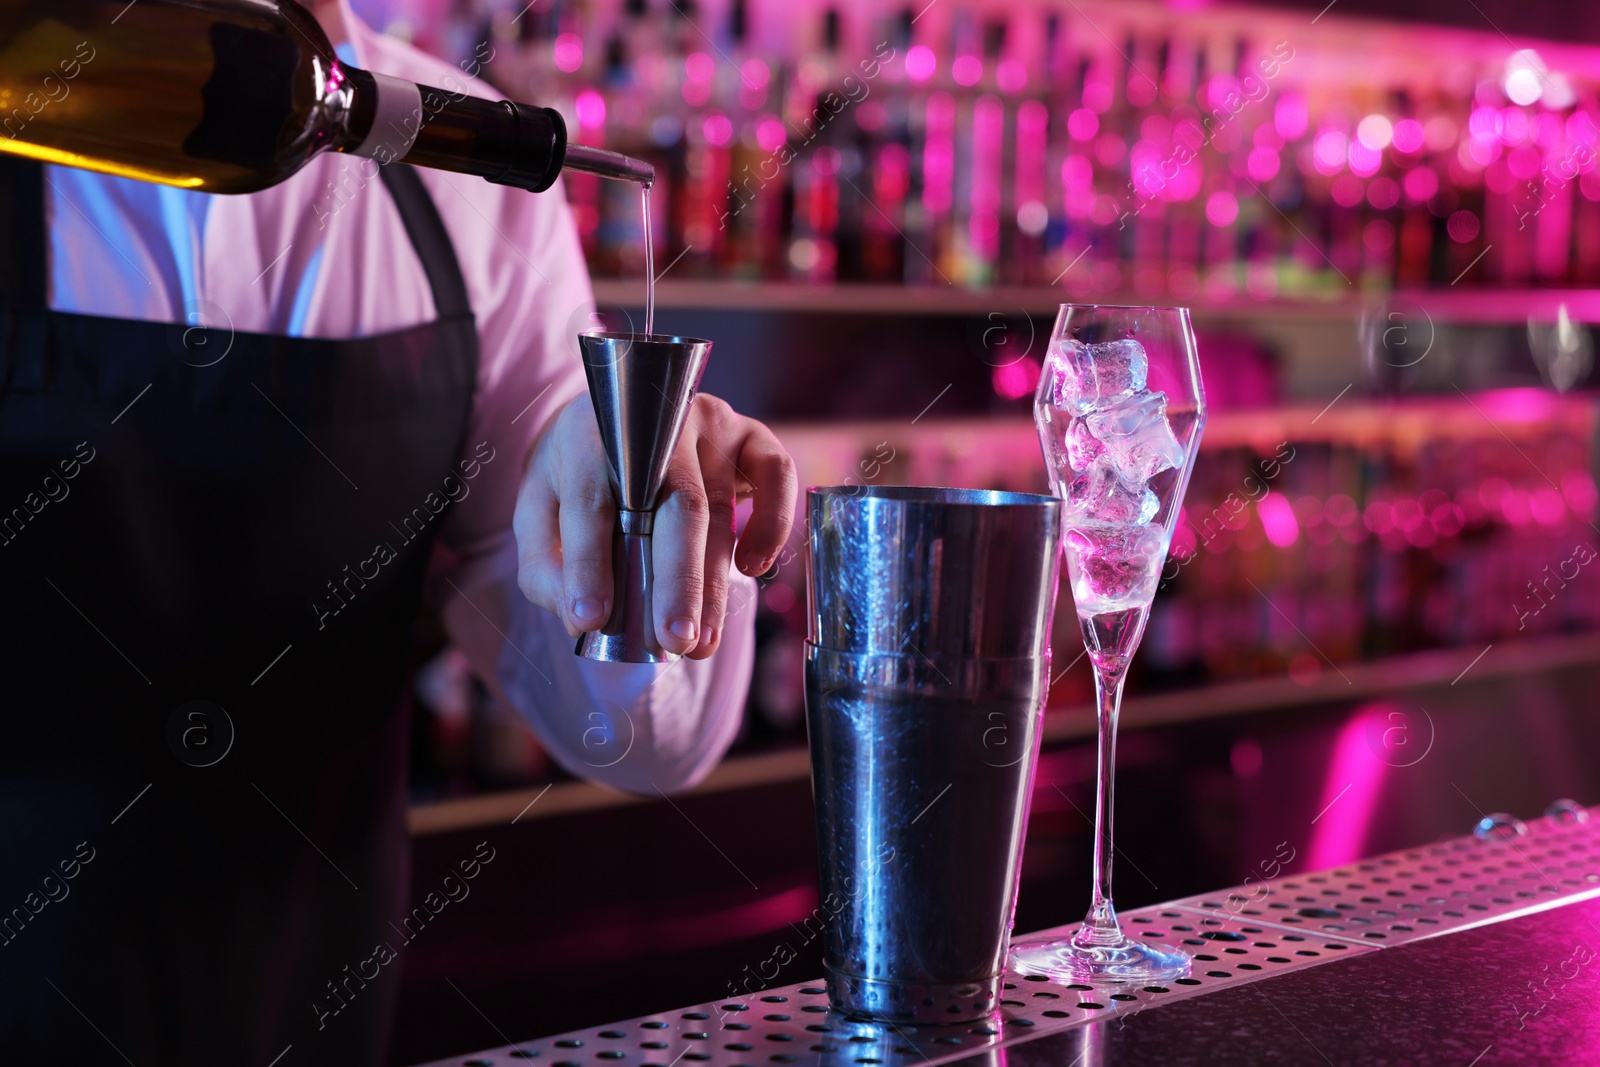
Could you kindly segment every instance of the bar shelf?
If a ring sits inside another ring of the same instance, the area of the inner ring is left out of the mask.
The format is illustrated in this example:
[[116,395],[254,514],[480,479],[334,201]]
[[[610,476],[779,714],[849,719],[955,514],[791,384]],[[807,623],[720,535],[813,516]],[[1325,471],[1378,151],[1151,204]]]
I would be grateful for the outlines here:
[[[1535,639],[1518,644],[1513,655],[1488,656],[1470,665],[1471,654],[1459,649],[1436,650],[1343,667],[1348,680],[1330,674],[1307,686],[1286,677],[1253,679],[1150,694],[1130,693],[1124,701],[1121,719],[1123,731],[1270,710],[1291,715],[1304,708],[1452,684],[1470,666],[1465,682],[1475,684],[1580,666],[1600,660],[1600,633]],[[590,782],[569,782],[413,804],[407,822],[412,835],[447,833],[651,802],[652,798],[631,796]],[[809,753],[803,744],[773,751],[729,757],[693,793],[720,793],[783,782],[808,780],[810,773]],[[1047,747],[1094,737],[1094,715],[1090,703],[1054,704],[1047,710],[1042,741]]]
[[[657,305],[660,309],[768,313],[984,316],[992,312],[1051,317],[1061,303],[1072,301],[1128,305],[1186,302],[1169,294],[1112,293],[1100,295],[1065,288],[1004,286],[982,289],[866,283],[812,285],[782,282],[662,279],[657,288]],[[1600,322],[1600,289],[1441,289],[1406,289],[1325,300],[1198,297],[1188,303],[1196,318],[1254,321],[1283,320],[1349,322],[1383,302],[1423,309],[1438,322],[1481,325],[1520,324],[1532,318],[1553,320],[1563,305],[1574,322]],[[595,278],[593,285],[599,308],[643,308],[643,280],[623,278]]]

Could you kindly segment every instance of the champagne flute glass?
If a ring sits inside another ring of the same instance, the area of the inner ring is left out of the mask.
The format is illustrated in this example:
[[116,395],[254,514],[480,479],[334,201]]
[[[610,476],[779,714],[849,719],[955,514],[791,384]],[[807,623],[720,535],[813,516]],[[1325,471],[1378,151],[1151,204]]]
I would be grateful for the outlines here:
[[1068,940],[1016,945],[1011,969],[1070,983],[1154,983],[1186,975],[1191,958],[1179,948],[1129,939],[1118,925],[1111,887],[1115,733],[1125,675],[1144,630],[1203,431],[1205,406],[1193,329],[1186,308],[1061,305],[1035,399],[1035,417],[1054,493],[1065,501],[1063,543],[1075,607],[1096,681],[1098,746],[1092,902],[1084,922]]

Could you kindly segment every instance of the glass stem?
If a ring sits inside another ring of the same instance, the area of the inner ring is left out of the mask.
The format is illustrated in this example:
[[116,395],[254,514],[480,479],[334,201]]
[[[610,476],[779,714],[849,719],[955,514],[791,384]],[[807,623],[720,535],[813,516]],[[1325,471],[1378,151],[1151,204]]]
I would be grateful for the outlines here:
[[1097,945],[1115,944],[1122,939],[1112,899],[1113,810],[1116,732],[1126,668],[1106,669],[1097,665],[1095,671],[1097,706],[1098,754],[1095,813],[1095,846],[1093,862],[1093,886],[1091,906],[1076,941]]

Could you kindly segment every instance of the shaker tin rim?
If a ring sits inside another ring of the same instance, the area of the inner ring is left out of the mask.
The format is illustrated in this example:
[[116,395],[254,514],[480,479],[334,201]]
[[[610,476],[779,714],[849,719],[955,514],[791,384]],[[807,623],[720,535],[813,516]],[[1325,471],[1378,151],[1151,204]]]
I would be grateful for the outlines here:
[[915,505],[932,504],[989,508],[1016,507],[1058,509],[1061,503],[1059,498],[1049,495],[998,490],[940,487],[889,485],[836,485],[832,486],[807,486],[807,495],[822,501],[868,499]]

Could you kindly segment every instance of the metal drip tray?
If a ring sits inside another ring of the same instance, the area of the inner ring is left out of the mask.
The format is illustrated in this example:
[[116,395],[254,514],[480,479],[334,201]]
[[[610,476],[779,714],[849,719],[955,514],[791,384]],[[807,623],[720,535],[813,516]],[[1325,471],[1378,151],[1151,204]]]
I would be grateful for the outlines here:
[[[1158,986],[1098,987],[1062,985],[1040,978],[1007,977],[997,1019],[958,1026],[911,1026],[850,1021],[832,1011],[821,984],[800,984],[443,1060],[427,1067],[491,1067],[535,1061],[551,1067],[675,1067],[680,1064],[750,1067],[797,1064],[807,1067],[926,1067],[1082,1025],[1414,940],[1600,895],[1600,825],[1544,820],[1530,824],[1528,836],[1484,841],[1471,836],[1390,854],[1328,872],[1298,875],[1122,914],[1129,936],[1180,945],[1195,957],[1191,976]],[[1077,924],[1028,935],[1020,941],[1049,940],[1069,935]]]
[[[1192,976],[1161,986],[1094,989],[1086,985],[1062,986],[1043,979],[1007,978],[998,1020],[957,1026],[913,1026],[850,1021],[832,1011],[822,986],[806,984],[774,989],[739,1000],[720,1001],[437,1063],[441,1065],[522,1063],[534,1058],[552,1067],[671,1067],[673,1063],[713,1064],[719,1067],[800,1064],[828,1067],[927,1065],[961,1057],[1002,1043],[1007,1044],[1285,971],[1373,949],[1305,931],[1270,931],[1262,924],[1200,919],[1192,913],[1166,908],[1129,912],[1123,919],[1130,934],[1181,945],[1196,955]],[[1075,925],[1032,936],[1045,939],[1070,935]]]
[[1600,835],[1586,823],[1559,823],[1547,818],[1530,824],[1527,836],[1482,840],[1470,836],[1390,854],[1325,872],[1284,877],[1223,893],[1198,896],[1174,902],[1174,906],[1216,919],[1236,919],[1377,945],[1393,945],[1453,931],[1600,894]]

